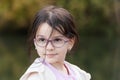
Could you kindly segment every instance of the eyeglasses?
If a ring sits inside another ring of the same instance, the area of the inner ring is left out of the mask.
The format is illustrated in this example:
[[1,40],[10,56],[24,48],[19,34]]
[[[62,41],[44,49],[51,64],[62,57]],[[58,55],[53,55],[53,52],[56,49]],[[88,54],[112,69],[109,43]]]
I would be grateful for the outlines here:
[[63,45],[69,41],[70,40],[66,40],[61,37],[58,37],[54,38],[51,40],[46,39],[41,37],[42,38],[38,38],[34,39],[34,40],[39,47],[43,47],[47,46],[50,41],[53,47],[55,47],[59,48],[63,46],[65,46]]

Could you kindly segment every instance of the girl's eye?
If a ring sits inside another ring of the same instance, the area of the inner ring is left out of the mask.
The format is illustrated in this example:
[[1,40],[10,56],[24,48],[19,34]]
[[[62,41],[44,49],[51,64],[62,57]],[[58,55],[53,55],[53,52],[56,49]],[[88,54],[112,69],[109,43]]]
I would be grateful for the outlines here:
[[58,38],[57,38],[53,40],[55,41],[53,42],[59,42],[64,41],[62,39]]
[[36,41],[41,42],[45,42],[47,40],[44,38],[38,38],[38,40]]

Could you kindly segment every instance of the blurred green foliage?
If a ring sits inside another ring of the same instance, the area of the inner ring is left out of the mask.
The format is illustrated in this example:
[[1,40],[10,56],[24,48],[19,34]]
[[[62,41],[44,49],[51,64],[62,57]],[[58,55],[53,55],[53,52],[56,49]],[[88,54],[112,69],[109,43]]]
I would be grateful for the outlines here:
[[[119,64],[120,58],[120,20],[119,14],[120,8],[120,1],[118,0],[66,0],[48,0],[50,1],[44,0],[0,0],[0,55],[0,80],[18,80],[20,77],[25,71],[31,63],[29,62],[29,58],[27,54],[27,46],[26,42],[27,38],[27,31],[32,22],[35,13],[43,7],[49,5],[55,5],[63,7],[68,10],[69,10],[72,15],[74,16],[76,25],[78,29],[78,31],[80,35],[80,42],[78,47],[74,52],[73,54],[69,55],[68,54],[67,60],[79,66],[83,69],[84,69],[88,72],[90,72],[92,76],[92,80],[120,80],[120,62]],[[34,53],[33,56],[37,56]],[[32,61],[33,61],[35,57],[31,60]]]

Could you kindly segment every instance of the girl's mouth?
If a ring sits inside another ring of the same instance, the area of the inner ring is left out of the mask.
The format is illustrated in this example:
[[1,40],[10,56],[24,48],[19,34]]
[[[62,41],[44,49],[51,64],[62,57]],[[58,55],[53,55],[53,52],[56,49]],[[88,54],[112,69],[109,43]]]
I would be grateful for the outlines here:
[[51,58],[56,56],[58,54],[46,54],[46,57]]

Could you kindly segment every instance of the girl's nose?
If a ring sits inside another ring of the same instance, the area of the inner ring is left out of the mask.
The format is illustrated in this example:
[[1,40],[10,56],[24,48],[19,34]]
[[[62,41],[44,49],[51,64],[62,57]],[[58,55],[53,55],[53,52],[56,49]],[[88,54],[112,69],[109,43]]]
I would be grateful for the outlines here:
[[46,49],[49,50],[54,50],[54,47],[51,42],[48,42],[47,46],[46,44]]

